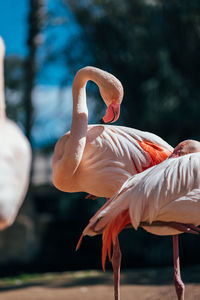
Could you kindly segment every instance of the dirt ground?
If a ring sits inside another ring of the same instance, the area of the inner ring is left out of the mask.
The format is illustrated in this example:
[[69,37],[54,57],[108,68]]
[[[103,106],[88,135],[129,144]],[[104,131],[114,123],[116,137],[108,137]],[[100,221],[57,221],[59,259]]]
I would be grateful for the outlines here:
[[[41,300],[45,299],[54,300],[113,300],[112,272],[108,272],[104,273],[95,271],[87,271],[83,272],[71,272],[52,274],[47,274],[26,280],[16,279],[12,283],[0,283],[0,300]],[[146,269],[123,272],[121,278],[121,300],[171,300],[176,299],[175,290],[173,284],[173,270],[170,268],[162,268],[160,269]],[[195,266],[197,267],[182,269],[182,275],[183,279],[186,284],[185,300],[200,300],[200,266]]]

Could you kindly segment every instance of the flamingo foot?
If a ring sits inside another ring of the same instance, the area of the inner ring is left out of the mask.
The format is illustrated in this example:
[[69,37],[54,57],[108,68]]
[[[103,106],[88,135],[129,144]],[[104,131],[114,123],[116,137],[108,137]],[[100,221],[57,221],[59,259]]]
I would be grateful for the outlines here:
[[121,251],[120,249],[118,237],[117,236],[115,244],[113,246],[113,254],[111,260],[112,265],[114,274],[114,299],[116,300],[120,300],[120,274],[121,256]]
[[183,282],[181,278],[180,269],[179,249],[178,240],[178,235],[174,235],[173,238],[173,249],[174,267],[174,281],[177,297],[178,300],[184,300],[185,287]]

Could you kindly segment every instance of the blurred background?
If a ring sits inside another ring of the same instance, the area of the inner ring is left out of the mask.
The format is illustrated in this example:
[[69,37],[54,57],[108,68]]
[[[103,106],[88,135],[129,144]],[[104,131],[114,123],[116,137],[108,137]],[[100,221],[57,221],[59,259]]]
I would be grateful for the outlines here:
[[[159,0],[45,0],[0,1],[0,34],[4,38],[6,46],[5,73],[7,112],[9,118],[16,121],[30,140],[33,151],[33,162],[31,180],[28,194],[17,219],[13,226],[0,233],[0,275],[17,274],[21,272],[35,272],[62,271],[82,269],[101,269],[101,237],[85,238],[79,251],[75,252],[76,244],[82,231],[89,219],[104,202],[104,199],[94,200],[85,199],[85,193],[63,193],[55,189],[51,182],[51,158],[56,141],[70,128],[72,113],[72,102],[71,89],[73,78],[78,69],[87,65],[92,65],[111,72],[122,82],[125,93],[118,125],[127,126],[155,133],[160,136],[173,146],[182,140],[189,138],[200,140],[200,84],[200,0],[175,0],[171,1]],[[143,230],[124,230],[120,235],[120,239],[123,256],[122,269],[149,266],[166,266],[172,264],[172,237],[158,237],[147,233]],[[200,238],[185,234],[180,237],[182,265],[200,264]],[[98,123],[105,112],[105,106],[99,95],[97,87],[89,82],[87,89],[89,116],[89,123]]]

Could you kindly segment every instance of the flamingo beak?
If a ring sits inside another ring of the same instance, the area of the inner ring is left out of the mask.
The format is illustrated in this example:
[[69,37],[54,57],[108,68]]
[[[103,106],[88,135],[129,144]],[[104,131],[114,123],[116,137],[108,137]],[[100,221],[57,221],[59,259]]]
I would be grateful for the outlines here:
[[101,122],[106,124],[115,122],[119,118],[120,112],[120,104],[118,104],[113,101],[112,102],[108,107],[106,111],[106,113],[102,120],[101,121]]

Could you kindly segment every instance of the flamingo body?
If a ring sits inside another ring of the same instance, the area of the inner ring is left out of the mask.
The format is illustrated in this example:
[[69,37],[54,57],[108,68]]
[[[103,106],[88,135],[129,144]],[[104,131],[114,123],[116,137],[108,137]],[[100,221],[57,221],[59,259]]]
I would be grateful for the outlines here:
[[111,239],[114,241],[119,232],[130,222],[136,230],[140,225],[147,231],[157,235],[173,235],[182,232],[167,226],[159,226],[154,222],[175,222],[187,224],[192,224],[196,226],[200,225],[200,153],[192,153],[180,157],[167,159],[160,164],[130,178],[124,183],[120,189],[91,221],[84,231],[84,235],[95,235],[103,231],[109,238],[105,241],[109,244]]
[[53,158],[52,177],[54,185],[60,190],[68,192],[74,192],[83,191],[99,197],[111,197],[130,176],[142,171],[147,168],[164,160],[171,154],[173,148],[156,135],[129,128],[117,126],[99,125],[88,125],[88,113],[86,99],[86,85],[88,80],[92,80],[98,85],[102,97],[105,103],[108,107],[106,115],[104,119],[114,121],[119,117],[119,109],[123,96],[123,88],[120,82],[117,78],[110,74],[94,67],[85,67],[77,72],[74,80],[72,89],[73,95],[73,117],[70,131],[60,138],[55,147]]
[[[174,280],[177,296],[179,300],[184,300],[184,294],[185,288],[181,279],[179,259],[178,240],[178,234],[184,232],[199,233],[200,229],[195,226],[200,225],[200,151],[200,143],[191,141],[187,141],[178,145],[169,159],[165,160],[160,164],[130,178],[124,183],[119,191],[97,212],[83,232],[83,235],[88,235],[92,236],[103,232],[102,262],[104,270],[107,253],[111,259],[111,244],[117,245],[117,236],[121,230],[130,224],[136,229],[140,226],[149,232],[158,235],[173,235]],[[190,153],[193,151],[197,153]]]
[[[146,169],[152,165],[160,162],[168,157],[174,149],[162,139],[154,134],[130,128],[120,126],[100,125],[88,125],[88,128],[86,142],[81,162],[72,181],[64,186],[62,190],[66,192],[72,192],[83,191],[96,196],[109,198],[113,196],[127,179],[133,175]],[[66,143],[70,133],[66,133],[58,142],[55,149],[54,160],[63,155]],[[150,150],[155,151],[154,160],[153,162],[150,154]],[[149,147],[149,152],[144,148],[143,144]]]
[[4,43],[0,36],[0,138],[1,142],[0,153],[0,171],[1,169],[0,178],[0,231],[13,223],[15,219],[19,209],[23,201],[28,187],[30,167],[31,163],[31,149],[28,141],[19,128],[15,123],[7,119],[5,111],[4,83],[3,66],[4,56],[5,52],[5,48]]
[[[102,97],[108,108],[102,121],[112,123],[118,119],[123,95],[123,88],[119,80],[112,75],[102,70],[92,67],[86,67],[78,71],[74,79],[72,88],[73,98],[73,114],[71,127],[70,131],[60,138],[55,147],[53,158],[52,171],[53,184],[59,189],[66,192],[86,192],[97,197],[103,197],[110,198],[119,190],[124,182],[133,175],[143,171],[148,168],[161,162],[169,156],[172,152],[173,148],[163,140],[154,134],[120,126],[96,125],[88,125],[88,113],[86,97],[86,85],[89,79],[93,81],[98,85]],[[114,248],[115,254],[112,262],[114,271],[115,293],[115,299],[119,300],[119,288],[120,251],[119,246]],[[78,245],[80,245],[81,239]]]
[[1,171],[0,176],[0,229],[3,229],[13,223],[24,198],[27,190],[29,178],[30,165],[31,161],[31,151],[28,142],[16,124],[11,121],[7,119],[0,121],[0,137],[1,141],[0,156],[0,167]]

